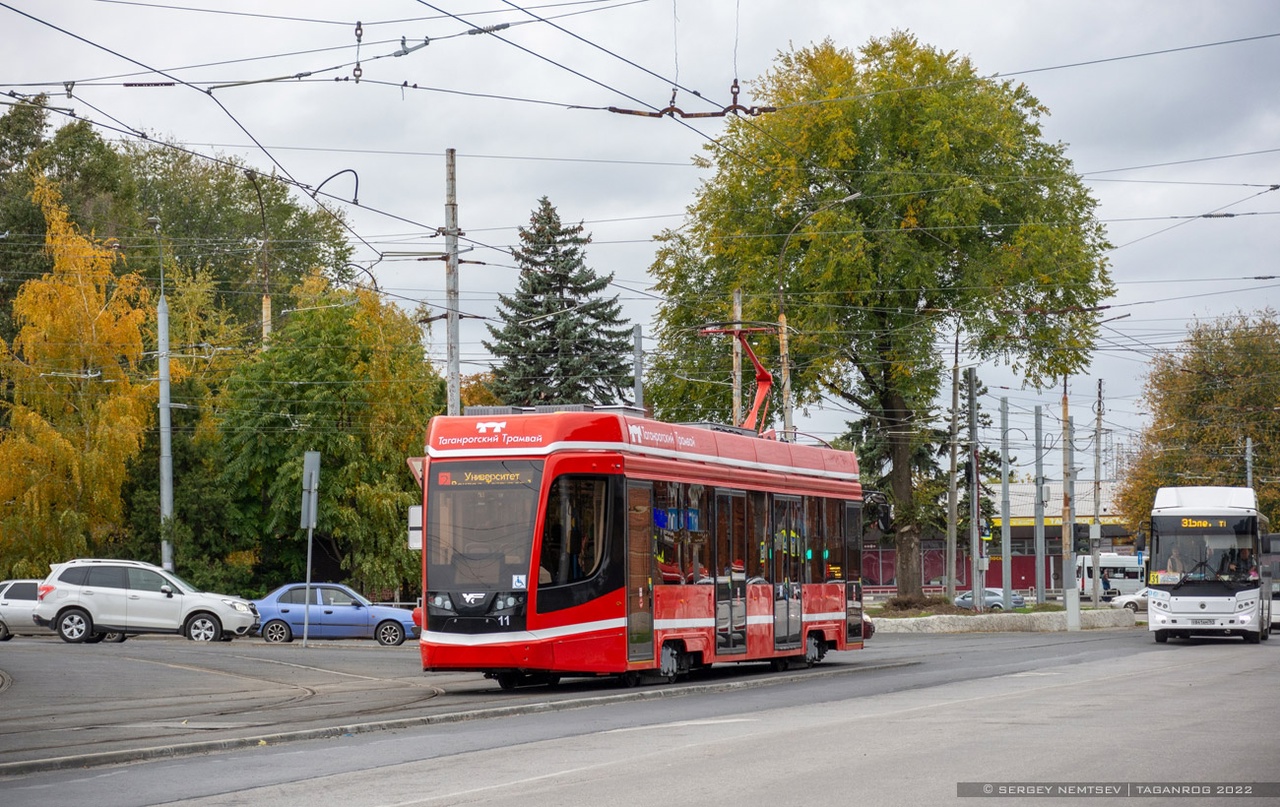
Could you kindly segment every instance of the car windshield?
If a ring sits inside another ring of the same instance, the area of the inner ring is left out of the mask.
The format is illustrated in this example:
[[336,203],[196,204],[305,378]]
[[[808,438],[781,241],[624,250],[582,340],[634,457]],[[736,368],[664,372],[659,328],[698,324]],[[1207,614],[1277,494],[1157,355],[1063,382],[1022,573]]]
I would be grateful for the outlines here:
[[178,587],[181,593],[199,593],[201,590],[187,582],[171,571],[166,570],[164,574],[168,579]]

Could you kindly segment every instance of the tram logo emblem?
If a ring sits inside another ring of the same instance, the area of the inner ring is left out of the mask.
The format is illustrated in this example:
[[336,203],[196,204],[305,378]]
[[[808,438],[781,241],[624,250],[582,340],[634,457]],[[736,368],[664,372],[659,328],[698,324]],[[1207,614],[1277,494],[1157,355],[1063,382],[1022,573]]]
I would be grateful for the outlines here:
[[484,599],[484,593],[463,593],[461,596],[467,605],[474,605]]
[[639,443],[643,441],[643,427],[640,425],[628,424],[629,435],[632,443]]
[[486,434],[491,431],[495,434],[501,434],[507,425],[505,421],[495,422],[478,422],[476,426],[478,434]]

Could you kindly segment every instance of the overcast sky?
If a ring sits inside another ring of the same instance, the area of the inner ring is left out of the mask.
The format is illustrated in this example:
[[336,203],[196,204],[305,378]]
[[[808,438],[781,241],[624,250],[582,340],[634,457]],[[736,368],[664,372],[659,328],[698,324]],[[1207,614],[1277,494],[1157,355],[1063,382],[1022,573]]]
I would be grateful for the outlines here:
[[[1141,394],[1151,355],[1178,346],[1189,324],[1276,305],[1280,281],[1274,262],[1280,174],[1280,5],[1272,0],[997,1],[991,0],[659,0],[526,5],[544,23],[505,0],[367,0],[363,2],[210,0],[194,4],[101,0],[0,0],[0,92],[50,92],[53,104],[104,125],[113,140],[143,131],[207,154],[237,155],[261,170],[320,186],[354,226],[359,261],[388,293],[443,306],[444,265],[378,254],[443,249],[445,149],[456,148],[459,221],[469,247],[461,273],[461,309],[467,315],[491,316],[498,292],[512,292],[517,281],[508,249],[541,196],[548,196],[566,222],[583,221],[593,238],[587,261],[600,273],[612,273],[627,315],[648,331],[659,300],[649,289],[654,233],[680,225],[702,178],[690,159],[723,130],[719,119],[683,122],[612,114],[602,108],[659,109],[670,104],[673,83],[698,93],[679,92],[676,105],[689,112],[727,105],[735,76],[743,85],[740,104],[753,105],[752,84],[782,51],[827,39],[851,49],[896,30],[908,30],[926,44],[970,56],[980,74],[1017,78],[1049,109],[1045,136],[1063,144],[1096,197],[1114,249],[1108,256],[1118,289],[1091,369],[1070,381],[1070,408],[1079,430],[1092,430],[1098,379],[1105,383],[1105,446],[1122,446],[1144,423]],[[1009,396],[1016,473],[1030,473],[1034,405],[1043,405],[1052,476],[1060,472],[1061,390],[1029,391],[1005,369],[982,365],[978,373],[992,392],[983,405],[996,416],[999,395]],[[466,319],[461,342],[463,374],[486,369],[481,319]],[[841,432],[847,413],[829,408],[797,414],[798,429],[831,438]],[[1079,435],[1076,460],[1093,479],[1092,435]],[[436,328],[434,354],[443,357],[444,328]],[[511,26],[488,35],[466,32],[503,23]],[[126,86],[173,80],[190,84],[167,87]]]

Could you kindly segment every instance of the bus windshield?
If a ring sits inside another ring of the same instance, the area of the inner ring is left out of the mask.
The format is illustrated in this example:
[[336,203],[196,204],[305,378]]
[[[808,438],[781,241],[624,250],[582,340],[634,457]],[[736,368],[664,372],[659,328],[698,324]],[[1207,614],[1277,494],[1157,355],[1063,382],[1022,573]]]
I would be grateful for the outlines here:
[[429,466],[425,519],[424,550],[427,554],[426,584],[434,591],[466,590],[485,591],[527,590],[542,467],[542,462],[519,460],[485,460],[481,461],[437,461]]
[[1149,583],[1155,584],[1181,584],[1200,581],[1257,580],[1257,519],[1252,516],[1238,517],[1216,516],[1197,517],[1177,516],[1157,516],[1152,519],[1153,548]]

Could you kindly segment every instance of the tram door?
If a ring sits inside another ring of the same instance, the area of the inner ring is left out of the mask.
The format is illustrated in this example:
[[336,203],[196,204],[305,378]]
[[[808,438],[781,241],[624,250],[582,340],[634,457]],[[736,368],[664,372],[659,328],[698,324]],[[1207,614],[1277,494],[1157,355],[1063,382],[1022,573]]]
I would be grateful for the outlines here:
[[717,493],[716,498],[715,521],[715,546],[716,630],[717,654],[746,652],[746,569],[747,545],[746,534],[747,518],[745,493]]
[[774,629],[775,649],[798,647],[801,640],[802,617],[801,604],[802,579],[805,545],[803,534],[803,503],[799,497],[775,496],[773,503],[773,532]]
[[654,639],[652,610],[654,534],[654,522],[652,510],[652,485],[648,483],[629,482],[627,492],[627,550],[626,554],[628,661],[651,661],[654,656]]

